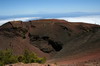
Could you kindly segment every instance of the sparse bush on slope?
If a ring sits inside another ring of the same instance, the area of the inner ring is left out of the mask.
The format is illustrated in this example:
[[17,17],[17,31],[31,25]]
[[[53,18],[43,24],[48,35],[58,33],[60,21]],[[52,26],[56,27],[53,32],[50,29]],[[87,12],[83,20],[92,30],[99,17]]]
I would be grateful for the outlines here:
[[8,64],[17,63],[18,61],[17,62],[17,57],[16,56],[12,54],[12,51],[7,49],[8,50],[4,50],[0,51],[0,61],[1,65]]
[[31,52],[27,50],[25,50],[23,55],[20,55],[16,56],[18,55],[13,55],[11,50],[1,50],[0,53],[0,66],[2,66],[6,64],[11,64],[20,62],[27,63],[45,63],[46,62],[46,58],[41,58],[36,55],[36,54]]

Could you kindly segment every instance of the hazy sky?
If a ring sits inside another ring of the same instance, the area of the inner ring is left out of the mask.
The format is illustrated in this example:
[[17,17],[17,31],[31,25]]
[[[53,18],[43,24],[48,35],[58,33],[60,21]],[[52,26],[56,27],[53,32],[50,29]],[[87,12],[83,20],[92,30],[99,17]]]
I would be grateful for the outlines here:
[[100,12],[100,0],[0,0],[0,16],[5,15],[16,15],[31,14],[41,14],[56,13],[61,13],[76,12]]

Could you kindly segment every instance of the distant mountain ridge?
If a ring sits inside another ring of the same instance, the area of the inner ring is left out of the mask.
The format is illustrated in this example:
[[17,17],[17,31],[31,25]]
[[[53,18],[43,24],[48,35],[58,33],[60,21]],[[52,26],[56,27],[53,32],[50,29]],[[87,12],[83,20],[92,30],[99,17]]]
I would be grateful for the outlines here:
[[50,13],[47,13],[43,14],[45,13],[41,14],[34,14],[20,15],[13,15],[7,16],[8,15],[3,16],[0,16],[0,19],[5,19],[12,18],[16,18],[29,17],[36,17],[49,18],[55,18],[68,17],[73,17],[86,16],[96,15],[100,15],[100,12],[90,12],[92,13],[86,12],[71,12],[67,13],[52,13],[48,14]]

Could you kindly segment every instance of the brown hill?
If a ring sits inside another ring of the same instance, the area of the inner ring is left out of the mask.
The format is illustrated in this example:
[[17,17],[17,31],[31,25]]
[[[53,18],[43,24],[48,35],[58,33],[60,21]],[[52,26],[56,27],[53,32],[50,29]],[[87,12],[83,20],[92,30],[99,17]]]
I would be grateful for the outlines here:
[[[84,61],[87,60],[97,58],[100,58],[100,27],[99,25],[83,23],[80,22],[74,23],[62,20],[52,19],[44,19],[40,20],[36,20],[25,22],[19,21],[15,21],[9,22],[0,26],[0,49],[9,49],[7,48],[13,49],[13,53],[15,54],[19,54],[23,53],[23,50],[28,49],[34,52],[39,56],[46,57],[49,59],[53,59],[47,62],[59,62],[63,61],[62,63],[66,61],[78,59],[78,60],[84,57],[85,57]],[[93,56],[88,59],[88,56]]]

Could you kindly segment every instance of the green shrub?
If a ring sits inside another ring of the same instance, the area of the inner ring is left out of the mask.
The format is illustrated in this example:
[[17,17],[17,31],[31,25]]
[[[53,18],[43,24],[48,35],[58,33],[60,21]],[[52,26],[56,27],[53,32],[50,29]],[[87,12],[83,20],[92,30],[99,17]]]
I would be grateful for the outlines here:
[[25,56],[21,55],[17,57],[18,62],[23,62],[24,58],[24,57]]
[[45,57],[43,58],[38,57],[35,53],[31,52],[30,52],[27,50],[25,50],[24,53],[24,63],[45,63],[46,62],[46,58]]
[[11,56],[9,59],[8,65],[9,64],[17,63],[18,61],[16,56]]
[[46,62],[46,58],[45,57],[43,58],[38,58],[37,62],[43,64]]
[[34,53],[27,50],[25,50],[23,55],[16,56],[12,54],[12,51],[7,49],[8,50],[4,50],[0,51],[0,66],[2,66],[6,64],[11,64],[19,62],[30,63],[45,63],[46,62],[46,58],[41,58],[39,57]]
[[0,66],[4,66],[4,62],[1,62],[0,60]]
[[9,49],[0,51],[0,62],[4,64],[8,64],[17,63],[18,62],[16,56],[13,55],[11,50],[7,50]]

